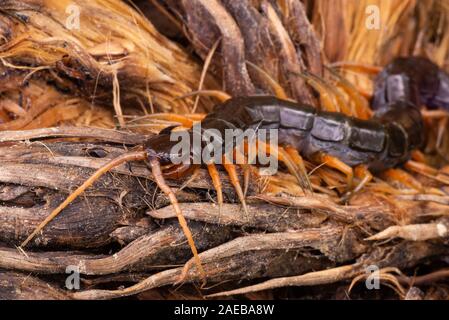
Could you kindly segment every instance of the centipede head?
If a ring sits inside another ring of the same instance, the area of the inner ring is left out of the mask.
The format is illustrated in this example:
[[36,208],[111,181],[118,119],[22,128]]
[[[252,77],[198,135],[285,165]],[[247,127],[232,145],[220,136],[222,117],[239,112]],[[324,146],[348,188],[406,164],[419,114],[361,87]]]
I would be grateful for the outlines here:
[[[186,148],[180,150],[180,149],[175,146],[181,142],[177,141],[173,141],[170,139],[171,135],[171,130],[163,130],[162,132],[146,141],[144,148],[148,156],[148,160],[153,160],[155,159],[159,162],[162,169],[164,177],[178,179],[192,172],[197,167],[193,165],[193,157],[191,152],[185,156],[180,153]],[[179,159],[183,158],[184,160],[180,163]]]

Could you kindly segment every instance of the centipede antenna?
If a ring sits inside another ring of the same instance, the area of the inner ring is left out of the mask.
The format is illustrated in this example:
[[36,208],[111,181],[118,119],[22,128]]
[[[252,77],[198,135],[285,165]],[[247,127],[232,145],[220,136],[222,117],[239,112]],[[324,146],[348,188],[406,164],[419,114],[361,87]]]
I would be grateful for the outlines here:
[[204,282],[206,278],[206,274],[201,263],[201,261],[189,227],[180,207],[176,197],[173,191],[166,183],[163,177],[161,167],[159,161],[155,158],[149,160],[149,163],[152,171],[153,177],[155,181],[158,186],[166,195],[169,199],[171,203],[177,217],[180,225],[187,239],[192,252],[194,257],[195,263],[197,265],[198,271]]
[[121,155],[107,163],[100,168],[79,187],[75,191],[69,195],[63,203],[62,203],[48,215],[22,243],[20,247],[24,247],[51,221],[64,209],[80,195],[96,181],[104,174],[116,167],[124,163],[132,161],[144,160],[147,156],[146,152],[142,151],[135,151],[137,152],[126,153]]

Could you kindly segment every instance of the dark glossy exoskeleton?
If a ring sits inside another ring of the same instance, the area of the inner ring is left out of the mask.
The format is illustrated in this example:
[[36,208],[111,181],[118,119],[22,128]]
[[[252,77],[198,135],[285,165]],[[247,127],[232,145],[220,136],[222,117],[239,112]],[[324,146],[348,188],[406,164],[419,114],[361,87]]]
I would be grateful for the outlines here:
[[[308,159],[318,152],[323,152],[336,157],[350,166],[364,164],[373,171],[378,171],[393,167],[407,160],[411,150],[420,147],[424,143],[423,122],[420,110],[422,103],[432,108],[439,107],[449,109],[449,76],[426,58],[397,58],[378,75],[372,105],[375,112],[372,120],[361,120],[338,113],[324,112],[307,105],[287,101],[268,96],[258,96],[233,98],[217,106],[201,123],[203,129],[214,128],[224,133],[224,129],[273,128],[279,129],[279,145],[292,145]],[[169,135],[165,132],[164,136],[149,140],[146,147],[149,153],[158,155],[163,162],[169,162],[172,143],[168,142]]]
[[371,106],[373,110],[377,110],[389,107],[393,102],[400,101],[405,101],[419,107],[424,104],[429,108],[440,108],[449,110],[449,75],[429,60],[421,57],[410,57],[406,58],[397,58],[385,67],[376,79],[373,100]]

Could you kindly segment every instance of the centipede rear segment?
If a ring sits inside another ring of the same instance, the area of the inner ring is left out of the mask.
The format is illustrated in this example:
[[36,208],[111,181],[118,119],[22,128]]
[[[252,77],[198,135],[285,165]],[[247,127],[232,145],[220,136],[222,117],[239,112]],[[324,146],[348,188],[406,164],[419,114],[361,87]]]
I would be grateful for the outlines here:
[[[134,1],[132,5],[121,0],[68,1],[7,1],[0,4],[0,275],[0,299],[48,299],[182,298],[327,299],[440,299],[448,297],[446,263],[449,220],[448,118],[449,112],[448,36],[442,26],[449,24],[449,8],[436,2],[402,4],[402,0],[374,1],[383,11],[379,29],[366,29],[366,1],[332,2],[322,0],[260,1]],[[379,286],[375,294],[366,287],[367,265],[379,268]],[[67,284],[66,268],[81,274],[82,282]],[[32,281],[28,290],[16,290],[24,280]],[[424,30],[402,27],[418,23]],[[402,35],[404,30],[411,30],[406,41]],[[46,21],[57,22],[49,29]]]

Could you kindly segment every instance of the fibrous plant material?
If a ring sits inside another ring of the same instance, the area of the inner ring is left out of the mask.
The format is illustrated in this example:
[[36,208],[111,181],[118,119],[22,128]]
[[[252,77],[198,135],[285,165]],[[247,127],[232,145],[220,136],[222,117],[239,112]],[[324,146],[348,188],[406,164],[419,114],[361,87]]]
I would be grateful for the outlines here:
[[[445,65],[449,56],[448,35],[445,31],[449,22],[449,9],[445,1],[433,0],[420,1],[410,0],[394,0],[390,1],[376,0],[338,0],[334,1],[307,1],[313,9],[313,19],[314,25],[323,42],[325,53],[330,62],[350,62],[358,64],[363,71],[363,66],[382,66],[389,62],[393,57],[419,55],[429,56],[440,65]],[[351,71],[345,75],[362,88],[367,91],[371,90],[372,81],[364,76],[363,72],[358,72],[356,77]]]
[[[314,72],[321,73],[322,63],[318,43],[312,28],[306,17],[305,10],[300,1],[286,1],[285,6],[263,1],[255,4],[250,1],[174,1],[163,1],[187,27],[187,36],[191,41],[197,53],[201,56],[205,56],[216,40],[220,38],[220,57],[215,59],[216,67],[222,75],[225,90],[233,96],[237,96],[253,94],[262,89],[266,92],[272,91],[258,70],[253,70],[247,65],[247,61],[257,66],[278,82],[283,84],[293,98],[307,102],[313,102],[311,92],[302,78],[296,75],[310,66]],[[304,27],[304,32],[297,30]]]
[[[183,49],[159,34],[150,22],[129,5],[117,0],[93,1],[70,1],[2,1],[1,6],[3,13],[1,19],[3,41],[0,51],[3,65],[8,69],[26,71],[28,78],[32,76],[51,80],[59,88],[80,96],[88,102],[113,105],[120,124],[125,125],[122,107],[128,104],[136,109],[143,107],[146,113],[155,110],[179,112],[188,112],[192,98],[174,99],[196,89],[200,77],[201,67]],[[216,84],[209,75],[205,82],[205,88],[212,89],[216,88]],[[210,110],[211,102],[207,99],[202,99],[200,110]]]
[[[448,214],[449,210],[447,155],[449,138],[441,128],[447,127],[447,115],[424,110],[428,140],[426,148],[393,174],[403,177],[404,185],[380,173],[346,204],[337,203],[347,177],[328,167],[305,161],[314,194],[306,194],[283,168],[275,176],[263,177],[252,170],[246,201],[249,214],[244,214],[231,182],[220,167],[224,204],[220,207],[214,186],[205,167],[183,179],[166,180],[174,192],[193,235],[206,275],[207,285],[203,287],[185,237],[166,196],[157,187],[145,163],[135,162],[117,167],[99,179],[42,231],[24,250],[16,248],[42,220],[95,171],[110,160],[142,146],[147,138],[161,129],[179,123],[159,113],[168,112],[184,114],[189,121],[201,119],[205,114],[190,114],[192,110],[207,113],[217,99],[203,96],[198,100],[190,94],[196,90],[222,98],[252,94],[272,94],[361,117],[369,117],[369,99],[373,75],[395,55],[427,54],[443,68],[448,57],[447,8],[442,1],[340,0],[305,1],[293,0],[246,1],[208,0],[177,1],[161,0],[124,2],[119,0],[31,1],[0,1],[1,60],[0,95],[0,298],[59,299],[106,299],[126,297],[212,298],[225,296],[252,298],[374,298],[362,287],[370,266],[378,267],[382,286],[376,298],[422,299],[446,296],[442,285],[447,279]],[[81,290],[75,292],[63,289],[67,265],[81,273]],[[381,10],[380,29],[366,30],[366,6],[375,5]],[[80,8],[79,30],[72,15]],[[118,123],[129,131],[111,130]],[[346,295],[340,296],[334,286],[340,286]],[[297,292],[294,287],[309,287]],[[417,161],[425,157],[427,164]]]

